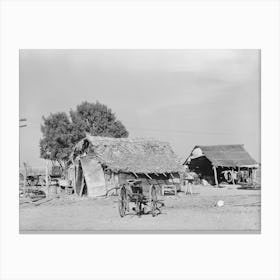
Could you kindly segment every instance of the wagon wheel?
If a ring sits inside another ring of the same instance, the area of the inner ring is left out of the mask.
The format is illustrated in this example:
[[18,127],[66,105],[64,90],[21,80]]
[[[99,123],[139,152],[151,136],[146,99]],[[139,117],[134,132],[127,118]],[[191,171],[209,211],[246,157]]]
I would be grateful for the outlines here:
[[156,215],[157,207],[157,196],[156,189],[154,185],[152,185],[150,189],[150,195],[151,211],[153,217],[157,216]]
[[118,207],[120,216],[123,217],[125,216],[125,213],[127,209],[127,197],[126,190],[125,186],[122,186],[120,190],[119,197]]

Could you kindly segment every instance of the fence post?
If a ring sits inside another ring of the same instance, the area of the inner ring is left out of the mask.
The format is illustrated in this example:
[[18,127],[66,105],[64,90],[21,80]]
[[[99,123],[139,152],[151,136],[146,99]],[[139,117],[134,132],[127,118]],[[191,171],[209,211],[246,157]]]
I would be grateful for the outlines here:
[[49,196],[49,187],[48,172],[48,161],[46,158],[45,167],[45,176],[46,186],[47,196]]

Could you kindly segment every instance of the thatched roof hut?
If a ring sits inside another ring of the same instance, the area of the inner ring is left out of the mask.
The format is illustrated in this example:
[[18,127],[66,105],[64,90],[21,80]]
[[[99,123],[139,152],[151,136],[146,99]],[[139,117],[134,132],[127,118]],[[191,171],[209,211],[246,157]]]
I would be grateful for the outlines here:
[[[179,159],[173,151],[169,143],[151,139],[145,139],[117,138],[101,137],[88,135],[78,143],[74,148],[72,155],[72,160],[78,165],[81,161],[81,171],[86,175],[94,172],[98,169],[100,174],[99,179],[104,175],[104,191],[108,185],[116,185],[121,180],[125,180],[132,177],[137,178],[141,177],[157,183],[161,180],[165,181],[175,177],[179,178],[179,172],[183,171],[183,167],[180,163]],[[91,180],[85,177],[87,186],[89,186]]]
[[142,173],[166,173],[177,172],[182,169],[179,160],[171,148],[170,143],[147,139],[114,138],[93,136],[87,135],[87,137],[78,143],[73,152],[80,153],[84,151],[85,147],[87,147],[87,153],[96,158],[99,162],[115,172],[121,171],[125,172]]

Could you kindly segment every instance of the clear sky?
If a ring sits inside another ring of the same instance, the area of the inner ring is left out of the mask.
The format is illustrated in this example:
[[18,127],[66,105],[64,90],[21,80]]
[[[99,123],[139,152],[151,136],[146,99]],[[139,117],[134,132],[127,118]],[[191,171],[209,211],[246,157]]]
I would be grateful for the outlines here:
[[249,153],[260,162],[260,50],[255,50],[20,50],[20,118],[27,118],[27,127],[20,129],[20,164],[24,161],[36,167],[44,166],[39,156],[39,140],[41,136],[40,127],[43,116],[62,111],[67,112],[83,101],[93,102],[98,101],[109,106],[130,132],[130,137],[142,137],[155,138],[170,142],[175,152],[183,159],[187,157],[195,145],[232,144],[244,144]]

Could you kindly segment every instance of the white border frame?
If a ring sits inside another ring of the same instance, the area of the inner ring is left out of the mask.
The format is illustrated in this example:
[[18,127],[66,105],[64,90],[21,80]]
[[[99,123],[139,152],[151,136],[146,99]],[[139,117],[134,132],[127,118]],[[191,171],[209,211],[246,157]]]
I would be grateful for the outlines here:
[[[1,198],[0,274],[1,279],[130,279],[135,278],[176,279],[279,279],[280,250],[279,183],[279,50],[279,1],[273,1],[161,1],[124,2],[96,1],[1,1],[1,3],[1,152]],[[73,48],[189,48],[257,48],[262,50],[262,215],[262,233],[258,235],[88,235],[20,235],[18,231],[18,104],[18,51],[22,48]],[[135,252],[135,245],[139,251],[136,257]]]

